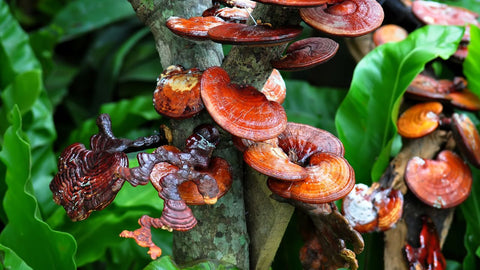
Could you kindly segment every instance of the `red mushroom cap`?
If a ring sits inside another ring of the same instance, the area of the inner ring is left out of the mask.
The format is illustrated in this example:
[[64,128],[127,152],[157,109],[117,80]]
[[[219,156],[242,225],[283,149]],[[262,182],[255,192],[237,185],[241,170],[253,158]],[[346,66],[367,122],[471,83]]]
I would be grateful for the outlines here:
[[456,107],[464,110],[475,111],[479,111],[480,109],[480,98],[475,94],[469,90],[467,89],[462,89],[464,90],[450,92],[447,96],[450,100],[451,104]]
[[205,106],[208,111],[217,124],[235,136],[257,141],[265,140],[276,137],[285,129],[287,122],[286,114],[284,109],[279,103],[272,101],[268,101],[264,95],[251,86],[242,86],[231,83],[227,72],[220,67],[209,67],[203,74],[201,81],[201,95]]
[[470,169],[458,155],[448,150],[445,150],[439,153],[436,160],[423,159],[419,157],[412,158],[407,164],[405,174],[405,180],[410,190],[421,200],[428,205],[438,208],[450,208],[458,205],[468,198],[471,190],[472,180],[472,175]]
[[408,32],[403,28],[400,26],[393,24],[388,24],[380,27],[373,33],[373,37],[372,37],[375,45],[377,46],[390,42],[395,42],[403,40],[408,36]]
[[221,3],[227,6],[232,7],[244,8],[253,9],[255,8],[257,3],[255,1],[247,0],[213,0],[213,2]]
[[250,166],[261,173],[278,179],[293,181],[304,180],[307,176],[307,172],[305,168],[291,161],[286,153],[279,147],[267,143],[259,142],[247,148],[244,152],[244,161]]
[[[218,186],[219,192],[215,198],[210,198],[215,201],[223,196],[230,188],[233,182],[230,167],[227,161],[218,157],[216,157],[211,160],[208,170],[198,170],[201,172],[205,172],[211,175],[216,181]],[[186,203],[190,205],[194,205],[211,204],[211,202],[205,200],[198,190],[197,185],[191,181],[187,181],[178,186],[180,196]]]
[[456,140],[458,146],[461,152],[474,167],[480,168],[480,136],[475,126],[468,116],[464,114],[460,114],[454,113],[452,116],[452,122],[451,122],[453,134]]
[[404,112],[400,116],[397,122],[398,133],[403,137],[408,138],[417,138],[422,137],[432,132],[438,127],[440,123],[440,119],[439,114],[442,112],[443,108],[442,104],[438,102],[427,102],[417,104],[409,108]]
[[343,198],[353,189],[355,183],[354,170],[343,157],[330,153],[319,152],[311,156],[309,166],[305,167],[308,173],[307,179],[300,181],[285,181],[269,178],[267,184],[270,190],[280,196],[289,199],[293,199],[308,203],[315,203],[315,204],[331,202]]
[[432,1],[423,1],[417,0],[412,2],[412,11],[415,16],[421,21],[426,24],[449,25],[456,25],[463,26],[467,24],[474,24],[478,26],[480,24],[476,19],[478,18],[478,14],[474,12],[464,8],[451,6]]
[[312,37],[314,38],[307,38],[293,43],[287,48],[286,55],[280,59],[271,62],[273,67],[282,70],[295,71],[308,69],[325,62],[332,58],[337,52],[339,47],[338,43],[328,38]]
[[286,86],[285,82],[282,77],[280,72],[276,69],[273,69],[271,74],[265,83],[261,91],[266,97],[268,100],[277,102],[281,104],[283,103],[286,97]]
[[254,1],[259,2],[264,4],[268,4],[284,6],[295,7],[312,7],[321,6],[326,4],[330,4],[342,1],[343,0],[256,0]]
[[182,119],[191,117],[200,112],[204,107],[200,94],[200,80],[202,73],[199,69],[194,68],[187,70],[180,66],[171,66],[162,72],[153,95],[153,99],[155,110],[160,114],[176,119]]
[[209,29],[219,25],[226,24],[226,22],[220,18],[212,16],[208,16],[206,17],[193,17],[188,19],[177,17],[171,17],[166,21],[166,25],[171,31],[179,36],[195,40],[209,40],[207,33]]
[[227,7],[225,8],[221,8],[214,12],[214,15],[219,17],[224,20],[228,22],[239,23],[246,23],[250,16],[248,11],[246,9],[233,7],[234,8]]
[[382,24],[384,17],[384,13],[380,4],[374,0],[346,0],[325,8],[326,7],[303,8],[300,9],[300,15],[305,22],[317,30],[334,35],[352,37],[364,35],[376,29]]
[[407,88],[406,93],[409,97],[424,100],[448,100],[447,94],[454,88],[453,82],[444,80],[438,81],[432,77],[421,74],[418,74]]
[[300,35],[302,31],[302,27],[298,26],[294,26],[274,28],[264,24],[250,25],[232,23],[228,23],[209,29],[208,34],[209,38],[214,41],[222,44],[245,45],[253,46],[258,45],[263,46],[276,45],[288,42],[294,39]]

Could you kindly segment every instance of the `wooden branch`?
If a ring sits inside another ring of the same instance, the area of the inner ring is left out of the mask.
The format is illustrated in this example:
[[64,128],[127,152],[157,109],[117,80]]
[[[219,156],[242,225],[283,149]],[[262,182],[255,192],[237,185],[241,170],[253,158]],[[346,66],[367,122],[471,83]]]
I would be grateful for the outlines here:
[[397,223],[396,227],[385,232],[384,264],[386,269],[403,270],[408,269],[403,251],[406,241],[415,247],[419,245],[419,235],[422,224],[420,217],[423,215],[427,215],[431,217],[440,235],[441,246],[443,245],[453,217],[454,209],[439,209],[426,205],[414,196],[408,189],[404,180],[405,169],[408,161],[415,156],[418,156],[425,159],[433,159],[439,151],[443,149],[448,145],[451,134],[442,130],[438,130],[433,133],[422,138],[406,141],[402,149],[399,153],[391,162],[385,173],[380,180],[380,184],[385,187],[393,187],[402,191],[404,195],[404,209],[401,222]]

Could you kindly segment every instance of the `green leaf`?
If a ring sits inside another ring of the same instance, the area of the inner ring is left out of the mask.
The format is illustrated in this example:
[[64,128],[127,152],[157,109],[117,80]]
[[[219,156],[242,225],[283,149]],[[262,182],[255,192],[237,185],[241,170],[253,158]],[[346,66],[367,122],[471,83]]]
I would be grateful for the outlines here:
[[[460,205],[463,214],[466,221],[466,232],[464,237],[464,241],[465,247],[467,251],[467,255],[464,259],[463,264],[463,269],[468,270],[480,269],[480,261],[478,257],[478,251],[480,247],[480,181],[473,181],[471,193],[467,200]],[[472,171],[472,175],[474,180],[480,180],[480,170],[476,168],[471,167]]]
[[134,11],[128,1],[108,0],[104,0],[100,1],[96,0],[77,0],[71,2],[57,14],[52,23],[49,27],[55,31],[60,31],[61,35],[60,41],[64,41],[72,39],[82,34],[99,28],[116,21],[134,16]]
[[0,263],[1,269],[9,269],[24,270],[28,270],[33,269],[25,263],[14,251],[7,247],[1,244],[0,245]]
[[446,270],[462,270],[462,266],[459,262],[450,260],[446,260],[447,266],[446,265]]
[[283,105],[287,113],[288,121],[308,124],[316,127],[321,128],[333,133],[336,133],[334,121],[335,112],[346,94],[345,90],[329,88],[321,88],[313,86],[304,81],[290,80],[286,79],[287,95],[286,99]]
[[31,70],[40,69],[40,65],[29,45],[29,40],[27,35],[23,31],[18,23],[9,12],[9,8],[5,1],[1,1],[0,4],[0,81],[0,89],[11,83],[12,79],[18,74]]
[[438,2],[454,6],[463,7],[468,9],[477,13],[480,13],[480,6],[477,0],[436,0],[436,2]]
[[468,46],[468,53],[466,58],[463,64],[463,71],[467,79],[468,83],[468,88],[478,96],[480,96],[480,62],[477,60],[480,59],[480,28],[474,25],[470,25],[470,34],[471,38],[470,42]]
[[14,104],[17,104],[19,108],[22,115],[29,111],[41,92],[43,86],[41,74],[41,71],[37,69],[32,70],[23,72],[16,76],[14,78],[13,82],[7,86],[1,94],[4,105],[7,110],[10,110]]
[[10,122],[12,125],[5,131],[3,148],[0,154],[0,159],[6,166],[6,174],[5,178],[8,188],[5,194],[3,205],[5,211],[9,222],[0,234],[0,243],[10,248],[27,263],[35,269],[75,269],[75,264],[73,258],[76,247],[74,239],[68,234],[52,230],[41,218],[39,212],[38,205],[32,191],[31,176],[31,164],[32,160],[31,153],[30,144],[25,140],[25,136],[22,130],[22,120],[20,112],[16,105],[10,115]]
[[398,43],[388,43],[378,47],[363,58],[358,64],[355,69],[350,89],[336,114],[335,123],[339,136],[345,147],[346,157],[355,170],[357,180],[361,182],[378,179],[387,165],[390,157],[392,141],[396,133],[396,128],[395,124],[402,95],[415,76],[422,71],[426,63],[438,57],[445,59],[455,52],[464,31],[461,27],[431,25],[421,28],[410,34],[408,38]]

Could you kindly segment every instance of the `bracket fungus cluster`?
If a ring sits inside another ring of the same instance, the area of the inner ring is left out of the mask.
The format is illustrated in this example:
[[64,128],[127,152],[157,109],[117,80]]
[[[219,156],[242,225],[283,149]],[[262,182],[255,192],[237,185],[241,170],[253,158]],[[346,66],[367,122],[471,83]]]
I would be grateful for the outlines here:
[[[358,266],[354,256],[363,250],[363,239],[332,203],[344,197],[355,187],[355,173],[345,157],[341,141],[329,132],[303,124],[289,123],[284,109],[281,104],[285,98],[286,88],[278,70],[295,71],[307,69],[329,60],[337,53],[339,45],[329,38],[314,37],[292,42],[282,57],[280,49],[262,71],[272,76],[261,90],[248,84],[248,79],[230,81],[233,74],[218,66],[196,67],[183,67],[173,63],[159,76],[153,96],[154,109],[160,114],[172,119],[183,120],[197,116],[205,108],[218,127],[229,133],[243,153],[244,162],[268,177],[266,184],[278,201],[286,201],[304,211],[314,223],[317,244],[321,246],[320,255],[303,260],[304,265],[312,266],[319,257],[323,268],[350,267],[355,270]],[[121,236],[135,239],[138,245],[149,248],[149,253],[153,260],[162,254],[151,238],[151,228],[184,231],[192,229],[198,222],[188,205],[213,204],[228,191],[232,184],[232,176],[229,165],[223,158],[211,157],[223,134],[214,125],[201,125],[194,129],[182,151],[162,140],[146,138],[133,141],[115,138],[109,128],[99,123],[100,133],[92,137],[91,151],[76,143],[65,150],[59,162],[59,172],[51,183],[55,201],[63,205],[73,220],[85,219],[91,211],[102,209],[111,202],[125,181],[135,186],[151,183],[164,203],[164,209],[159,219],[145,215],[139,219],[140,228],[134,231],[122,231]],[[301,19],[314,28],[325,33],[346,37],[356,37],[373,31],[381,25],[384,17],[381,5],[375,0],[224,0],[214,0],[211,7],[203,12],[202,16],[188,18],[170,17],[164,25],[175,35],[191,40],[194,44],[209,41],[225,44],[283,49],[302,34]],[[391,214],[397,216],[402,212],[396,208],[401,199],[395,192],[380,190],[375,197],[380,230],[387,229]],[[278,6],[296,13],[298,19],[292,26],[290,20],[284,24],[256,21],[250,13],[263,4]],[[157,148],[151,153],[140,152],[137,156],[139,167],[129,168],[125,153],[131,148],[136,151]],[[352,243],[354,252],[346,248],[345,241]],[[311,250],[312,243],[307,243],[304,250]]]

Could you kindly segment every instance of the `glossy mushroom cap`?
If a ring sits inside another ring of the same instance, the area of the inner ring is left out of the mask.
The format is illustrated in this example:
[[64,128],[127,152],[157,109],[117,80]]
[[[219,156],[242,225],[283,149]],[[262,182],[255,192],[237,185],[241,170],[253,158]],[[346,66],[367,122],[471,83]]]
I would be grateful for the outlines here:
[[194,182],[190,181],[184,182],[178,187],[180,196],[187,204],[191,205],[195,205],[210,204],[215,203],[217,199],[221,198],[230,188],[233,183],[229,163],[221,158],[217,157],[212,159],[209,168],[206,170],[199,170],[203,172],[210,174],[216,181],[218,186],[219,192],[216,196],[208,200],[203,196],[199,193],[197,186]]
[[272,46],[288,42],[294,39],[300,35],[302,31],[302,27],[298,26],[294,26],[274,28],[270,26],[262,24],[254,25],[250,25],[231,23],[227,23],[210,29],[208,32],[208,37],[215,42],[225,44],[242,45],[257,46],[255,45],[264,46]]
[[308,161],[312,155],[318,152],[328,152],[339,156],[343,156],[344,152],[343,146],[339,139],[327,131],[303,124],[294,123],[288,122],[285,130],[278,136],[276,141],[265,142],[261,142],[250,144],[244,152],[244,161],[253,168],[266,175],[278,179],[292,181],[296,181],[306,179],[308,173],[305,169],[308,165]]
[[199,69],[194,68],[187,70],[180,66],[169,66],[160,76],[157,85],[153,95],[153,101],[155,109],[159,114],[176,119],[183,119],[191,117],[200,112],[204,107],[200,94],[200,80],[202,73]]
[[214,12],[215,16],[219,17],[227,22],[238,23],[246,23],[247,21],[250,17],[249,13],[246,9],[233,7],[234,8],[227,7],[225,8],[221,8]]
[[213,0],[214,3],[220,3],[230,7],[234,7],[243,8],[253,9],[255,8],[257,3],[253,1],[247,0]]
[[220,67],[210,67],[203,73],[201,81],[201,95],[205,106],[211,116],[219,126],[236,136],[252,140],[259,141],[265,140],[276,137],[286,128],[287,119],[285,111],[279,103],[272,101],[268,101],[264,95],[251,86],[243,86],[231,83],[227,72]]
[[345,216],[350,223],[358,232],[363,233],[375,231],[384,231],[393,227],[401,217],[403,212],[403,196],[399,190],[382,188],[376,182],[370,188],[364,184],[356,184],[354,189],[343,199],[342,208]]
[[423,1],[417,0],[412,2],[412,11],[415,16],[421,21],[426,24],[449,25],[456,25],[463,26],[467,24],[471,24],[480,25],[478,21],[477,22],[478,14],[462,7],[456,7],[432,1]]
[[265,83],[261,91],[266,97],[269,101],[274,101],[281,104],[283,103],[286,97],[286,86],[285,82],[282,77],[280,72],[276,69],[273,69],[271,74]]
[[328,38],[313,37],[294,42],[287,49],[285,56],[277,60],[272,61],[272,66],[280,70],[295,71],[308,69],[325,62],[332,58],[338,50],[339,46],[336,42]]
[[436,160],[428,160],[417,157],[412,158],[407,164],[405,174],[405,180],[410,190],[421,200],[428,205],[438,208],[449,208],[454,207],[466,200],[470,193],[472,182],[472,175],[470,169],[458,155],[448,150],[445,150],[439,153]]
[[364,35],[376,29],[382,24],[384,17],[384,13],[380,4],[374,0],[346,0],[328,7],[300,8],[300,14],[305,23],[318,30],[326,33],[339,36],[354,37]]
[[453,134],[457,143],[457,145],[464,157],[475,167],[480,168],[480,136],[476,127],[467,115],[454,113],[452,116],[452,121],[451,123]]
[[440,119],[439,114],[442,112],[443,108],[442,104],[438,102],[427,102],[417,104],[409,108],[404,112],[400,116],[397,122],[398,133],[403,137],[408,138],[417,138],[422,137],[431,133],[438,127],[440,123]]
[[87,150],[83,144],[75,143],[66,148],[62,153],[58,162],[58,172],[50,183],[50,188],[53,194],[53,198],[56,203],[63,206],[69,217],[74,221],[79,221],[88,218],[91,212],[95,210],[98,211],[103,209],[111,203],[123,185],[124,181],[116,175],[116,170],[121,167],[128,167],[128,159],[125,153],[119,152],[109,153],[92,144],[92,150]]
[[296,7],[313,7],[320,6],[337,2],[339,2],[342,0],[256,0],[254,1],[259,2],[265,4],[277,5],[281,6]]
[[270,190],[274,193],[284,198],[298,200],[304,202],[317,204],[331,202],[343,198],[353,189],[355,183],[354,170],[343,157],[331,153],[323,152],[318,152],[310,157],[309,165],[305,168],[308,175],[306,179],[301,181],[285,181],[269,178],[267,184]]
[[460,91],[454,91],[448,94],[446,98],[449,98],[452,105],[456,107],[464,110],[475,111],[479,111],[480,109],[480,98],[475,94],[469,90],[468,89],[464,89]]
[[453,82],[448,83],[447,81],[438,81],[432,77],[421,74],[418,74],[407,88],[406,93],[409,97],[422,100],[446,100],[448,99],[447,95],[452,89],[454,87]]
[[389,24],[379,27],[373,34],[373,41],[376,46],[379,46],[385,43],[391,42],[395,42],[403,40],[408,37],[408,32],[403,28],[400,26],[393,24]]
[[226,23],[225,21],[218,17],[212,16],[208,16],[206,17],[193,17],[188,19],[177,17],[170,17],[166,22],[166,26],[174,33],[179,36],[187,38],[194,40],[209,40],[207,33],[209,29]]

